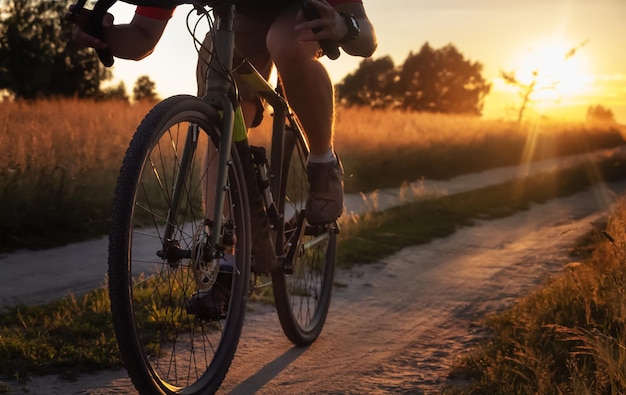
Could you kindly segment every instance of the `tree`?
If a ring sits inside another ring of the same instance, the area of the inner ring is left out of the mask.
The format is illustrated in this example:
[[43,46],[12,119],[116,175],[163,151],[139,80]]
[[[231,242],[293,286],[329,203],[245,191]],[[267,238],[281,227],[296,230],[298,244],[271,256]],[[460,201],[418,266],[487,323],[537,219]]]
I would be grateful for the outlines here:
[[586,117],[587,122],[613,123],[615,123],[614,115],[611,109],[604,107],[600,105],[592,106],[594,105],[588,107]]
[[433,89],[437,78],[437,69],[435,56],[435,52],[428,43],[425,43],[417,54],[410,52],[407,58],[403,64],[399,73],[399,82],[397,92],[401,99],[403,107],[410,110],[421,111],[434,111],[434,100],[437,92]]
[[343,104],[350,105],[365,106],[369,106],[373,108],[386,108],[393,105],[396,99],[393,94],[395,81],[397,76],[397,71],[390,56],[387,56],[376,60],[368,59],[363,60],[356,71],[345,77],[343,81],[336,86],[338,96]]
[[426,42],[417,54],[410,53],[404,63],[400,72],[399,89],[403,99],[402,107],[416,111],[427,111],[454,114],[463,114],[480,115],[482,111],[484,98],[489,91],[491,87],[481,75],[483,66],[479,63],[466,60],[462,54],[451,44],[435,50]]
[[531,101],[531,96],[535,91],[537,84],[538,71],[534,69],[531,73],[532,77],[530,81],[525,84],[520,81],[516,76],[516,72],[506,72],[502,69],[500,73],[502,79],[508,84],[516,86],[518,89],[518,93],[521,98],[521,102],[519,110],[518,109],[517,124],[521,123],[524,114],[528,106]]
[[349,105],[366,105],[376,108],[401,108],[413,111],[423,111],[447,113],[481,115],[484,98],[491,88],[482,75],[482,64],[465,60],[461,53],[451,44],[435,51],[427,42],[418,53],[411,52],[401,67],[395,67],[390,57],[362,61],[357,71],[347,76],[337,87],[338,98],[343,103]]
[[0,0],[0,89],[8,89],[18,98],[30,99],[43,97],[64,96],[93,97],[97,96],[101,82],[110,78],[110,72],[100,64],[96,55],[92,50],[78,47],[71,37],[71,25],[63,21],[63,15],[71,1],[19,0]]
[[158,97],[156,93],[156,86],[154,82],[148,76],[144,75],[139,77],[136,81],[133,90],[133,96],[135,101],[140,101],[144,100],[153,101],[157,101]]

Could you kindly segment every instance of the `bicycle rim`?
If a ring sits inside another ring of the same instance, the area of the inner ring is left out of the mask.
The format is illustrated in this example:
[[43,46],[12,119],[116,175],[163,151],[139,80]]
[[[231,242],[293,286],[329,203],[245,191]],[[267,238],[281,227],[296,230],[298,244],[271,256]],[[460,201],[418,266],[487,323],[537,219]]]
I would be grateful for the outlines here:
[[[187,311],[190,298],[198,291],[198,270],[193,269],[208,233],[216,231],[205,225],[205,212],[216,190],[208,186],[212,177],[205,164],[216,160],[219,141],[219,120],[213,109],[197,98],[189,96],[176,96],[159,104],[146,116],[133,137],[122,166],[114,199],[109,250],[109,287],[113,320],[121,355],[131,379],[141,394],[203,394],[215,392],[221,383],[232,361],[241,331],[249,282],[250,248],[248,203],[237,154],[233,151],[228,173],[228,184],[223,221],[234,235],[235,244],[225,253],[220,266],[222,271],[230,265],[232,274],[224,277],[232,290],[226,313],[218,317],[201,319]],[[189,156],[189,165],[185,171],[183,149],[189,132],[197,143]],[[172,233],[166,236],[166,225],[169,221]],[[177,209],[172,205],[178,199]]]
[[293,258],[286,264],[291,267],[287,270],[280,269],[272,273],[272,279],[275,302],[281,326],[286,336],[295,344],[301,346],[307,345],[316,340],[323,328],[328,312],[332,291],[336,253],[336,236],[337,230],[334,224],[326,226],[312,226],[307,224],[304,215],[308,186],[306,167],[308,152],[305,144],[296,138],[292,130],[287,129],[285,141],[285,165],[282,172],[283,177],[282,188],[278,201],[278,206],[285,219],[285,228],[283,236],[285,254],[293,246]]

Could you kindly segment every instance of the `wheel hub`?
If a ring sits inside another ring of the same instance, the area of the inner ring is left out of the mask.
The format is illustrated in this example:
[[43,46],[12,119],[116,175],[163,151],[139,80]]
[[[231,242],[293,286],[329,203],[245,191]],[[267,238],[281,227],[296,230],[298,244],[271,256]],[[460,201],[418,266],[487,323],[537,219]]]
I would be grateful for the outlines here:
[[206,291],[212,288],[217,278],[219,270],[219,260],[211,256],[210,237],[206,232],[203,226],[199,226],[196,230],[193,239],[191,259],[191,266],[198,289],[202,291]]

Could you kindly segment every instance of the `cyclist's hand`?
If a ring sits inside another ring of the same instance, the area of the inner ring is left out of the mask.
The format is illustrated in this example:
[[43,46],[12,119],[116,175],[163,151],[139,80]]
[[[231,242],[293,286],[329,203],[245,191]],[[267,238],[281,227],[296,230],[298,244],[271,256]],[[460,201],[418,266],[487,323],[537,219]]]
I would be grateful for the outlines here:
[[[68,12],[65,14],[64,19],[75,24],[72,34],[73,38],[79,45],[96,49],[103,49],[108,47],[107,43],[87,33],[90,30],[89,25],[91,10],[82,9],[75,18],[72,18],[72,13],[74,9],[74,5],[71,5]],[[105,29],[113,26],[113,15],[107,13],[102,21],[102,25]]]
[[[302,10],[300,10],[297,16],[295,28],[298,34],[299,41],[303,42],[307,42],[327,40],[333,42],[338,42],[349,32],[344,20],[326,0],[307,0],[309,5],[313,7],[319,12],[320,18],[310,21],[307,20]],[[312,30],[317,28],[320,29],[317,33]]]

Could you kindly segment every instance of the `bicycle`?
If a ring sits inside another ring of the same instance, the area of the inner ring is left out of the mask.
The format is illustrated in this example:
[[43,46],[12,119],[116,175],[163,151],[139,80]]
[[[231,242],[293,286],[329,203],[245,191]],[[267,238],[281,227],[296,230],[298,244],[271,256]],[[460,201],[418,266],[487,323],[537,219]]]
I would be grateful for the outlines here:
[[[243,324],[247,300],[262,276],[270,276],[276,309],[282,329],[289,340],[298,346],[310,345],[320,335],[328,313],[333,283],[338,225],[312,226],[307,223],[304,209],[308,188],[306,173],[308,146],[302,127],[286,101],[280,85],[275,89],[235,50],[232,23],[236,0],[125,0],[135,5],[162,6],[193,4],[213,23],[214,37],[206,95],[202,98],[186,95],[173,96],[157,104],[144,118],[132,138],[121,168],[112,206],[112,226],[109,239],[108,280],[113,323],[123,362],[137,390],[143,394],[203,394],[216,392],[225,377],[235,354]],[[232,73],[237,73],[275,110],[269,158],[264,148],[249,146],[241,109],[237,103],[237,88]],[[205,315],[190,311],[190,301],[199,294],[212,300],[217,312]],[[93,34],[99,35],[99,22],[116,0],[98,0],[92,11]],[[111,65],[114,58],[100,50],[99,55],[104,64]],[[86,1],[80,0],[73,11],[80,12]]]

